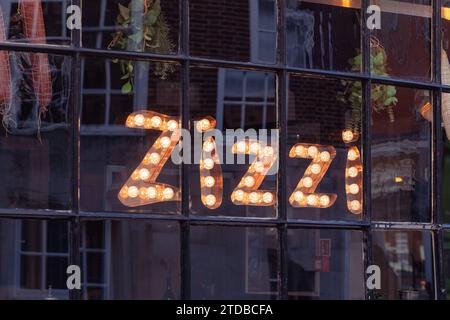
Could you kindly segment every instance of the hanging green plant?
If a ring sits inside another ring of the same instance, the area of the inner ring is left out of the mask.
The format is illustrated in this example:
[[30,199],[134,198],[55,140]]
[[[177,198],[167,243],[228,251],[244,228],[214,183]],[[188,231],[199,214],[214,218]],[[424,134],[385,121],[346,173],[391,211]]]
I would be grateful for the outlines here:
[[[160,0],[132,0],[127,7],[118,3],[119,13],[116,20],[117,31],[113,34],[113,38],[108,47],[123,50],[133,50],[143,52],[166,54],[172,53],[175,47],[173,43],[170,39],[170,31],[165,17],[161,9]],[[122,87],[122,93],[128,93],[133,90],[134,82],[134,60],[121,60],[117,59],[112,62],[120,64],[122,75],[121,79],[125,82]],[[158,77],[162,79],[166,79],[168,75],[174,71],[174,64],[163,62],[155,62],[153,73]]]
[[[361,82],[357,81],[349,81],[343,80],[342,83],[345,87],[344,91],[338,93],[338,97],[340,101],[351,105],[352,110],[350,116],[346,121],[346,129],[351,130],[356,133],[360,134],[362,99],[362,89]],[[373,84],[371,90],[371,100],[372,110],[378,113],[387,111],[391,123],[395,122],[394,106],[399,102],[396,96],[397,92],[395,86],[379,84]],[[378,39],[372,36],[370,43],[370,69],[373,75],[387,77],[388,75],[387,56],[385,50],[380,43]],[[362,57],[360,53],[350,60],[351,68],[351,72],[360,72],[362,65]]]

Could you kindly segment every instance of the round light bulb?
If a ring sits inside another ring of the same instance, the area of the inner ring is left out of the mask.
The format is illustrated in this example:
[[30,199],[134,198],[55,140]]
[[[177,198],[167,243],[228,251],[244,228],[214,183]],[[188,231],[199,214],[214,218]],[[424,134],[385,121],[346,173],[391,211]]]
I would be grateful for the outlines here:
[[352,131],[350,130],[344,130],[342,133],[342,137],[343,141],[347,143],[353,141],[354,137],[354,135]]
[[316,146],[310,146],[308,149],[308,155],[312,158],[313,158],[318,154],[318,150]]
[[237,153],[243,154],[247,152],[246,151],[247,145],[245,141],[241,141],[237,143],[236,146]]
[[128,188],[125,186],[120,190],[119,195],[122,198],[127,198],[128,196]]
[[249,200],[251,203],[255,203],[259,202],[260,198],[259,193],[255,192],[251,192],[249,195]]
[[210,176],[206,176],[208,177],[205,177],[204,181],[204,185],[207,187],[213,187],[215,183],[215,181],[214,177]]
[[214,206],[216,203],[216,197],[214,195],[210,194],[205,197],[205,202],[207,206]]
[[159,154],[157,153],[151,153],[149,157],[149,158],[151,164],[156,165],[159,163],[161,158]]
[[139,191],[137,187],[136,186],[132,186],[128,188],[128,196],[131,198],[135,198],[139,195]]
[[173,198],[174,196],[174,192],[172,188],[168,187],[163,190],[163,195],[164,199],[169,200]]
[[149,179],[150,175],[150,173],[148,169],[144,168],[139,170],[139,176],[141,180],[145,180],[144,181]]
[[157,196],[157,189],[154,187],[152,186],[147,188],[147,196],[151,199],[155,199]]
[[302,181],[304,187],[309,188],[312,186],[313,182],[312,178],[310,177],[305,177]]
[[304,197],[304,196],[303,192],[299,191],[296,191],[294,194],[294,200],[298,202],[299,202],[303,201]]
[[358,157],[358,155],[356,151],[354,150],[350,150],[348,153],[348,159],[352,161],[356,160]]
[[140,198],[145,200],[146,199],[148,198],[147,189],[148,188],[142,187],[139,190],[139,196]]
[[329,152],[328,151],[324,151],[320,153],[320,160],[324,162],[328,162],[330,160],[331,156]]
[[252,144],[251,142],[249,149],[250,147],[250,153],[254,154],[258,154],[260,150],[260,144],[257,142],[253,142]]
[[200,131],[200,132],[209,130],[211,127],[211,122],[207,119],[202,119],[196,123],[197,130]]
[[160,127],[162,123],[162,119],[158,116],[153,116],[151,119],[151,124],[154,128],[158,128]]
[[264,171],[265,167],[263,162],[259,161],[255,162],[253,166],[254,166],[254,168],[255,172],[260,173],[262,173]]
[[308,205],[312,206],[317,205],[318,199],[319,198],[315,195],[308,195],[306,200]]
[[135,125],[141,127],[139,126],[143,126],[145,122],[145,117],[141,114],[139,114],[134,116],[134,121]]
[[360,210],[361,206],[360,202],[358,200],[354,200],[352,201],[351,201],[350,205],[350,209],[356,211]]
[[214,143],[212,143],[212,142],[208,140],[203,143],[203,150],[206,152],[212,152],[214,148]]
[[168,137],[165,137],[161,138],[160,142],[162,147],[164,148],[168,148],[169,147],[171,143],[171,139]]
[[322,195],[320,198],[320,204],[325,207],[329,205],[330,201],[330,200],[329,196],[325,195]]
[[273,202],[273,198],[274,198],[272,193],[268,192],[267,192],[263,194],[263,202],[267,204],[271,203]]
[[178,124],[177,121],[173,120],[169,120],[171,121],[168,121],[167,126],[168,130],[172,131],[178,128]]
[[245,196],[245,192],[242,190],[238,190],[234,192],[234,196],[235,200],[239,201],[243,201]]
[[272,147],[268,146],[267,146],[263,148],[263,156],[268,157],[269,157],[273,156],[274,152],[274,149]]
[[348,176],[353,178],[357,177],[358,173],[358,169],[355,167],[350,167],[348,170]]
[[359,192],[359,186],[356,184],[351,184],[349,187],[349,192],[354,195],[358,194]]
[[244,181],[244,185],[249,188],[253,187],[255,183],[255,179],[251,176],[246,176],[248,177],[245,177]]
[[203,165],[205,169],[210,170],[214,167],[214,163],[213,159],[209,158],[207,158],[203,160]]
[[304,156],[305,152],[305,147],[301,145],[299,145],[295,147],[295,152],[296,156],[300,157],[303,156]]
[[311,172],[314,174],[319,174],[321,170],[321,166],[318,164],[313,164],[311,167]]
[[137,170],[135,170],[132,174],[131,176],[132,180],[139,180],[140,178],[139,171]]

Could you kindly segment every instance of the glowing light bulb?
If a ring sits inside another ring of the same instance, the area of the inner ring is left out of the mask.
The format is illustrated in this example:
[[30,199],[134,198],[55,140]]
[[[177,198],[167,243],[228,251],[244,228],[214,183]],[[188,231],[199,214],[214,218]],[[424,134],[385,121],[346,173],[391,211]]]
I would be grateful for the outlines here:
[[203,165],[205,169],[210,170],[214,167],[214,163],[213,159],[209,158],[207,158],[203,160]]
[[139,170],[139,176],[141,180],[145,180],[144,181],[149,179],[150,175],[150,173],[148,169],[144,168]]
[[242,190],[237,190],[234,192],[234,196],[235,200],[239,201],[243,201],[245,196],[245,192]]
[[120,191],[119,196],[122,198],[127,198],[128,196],[128,189],[125,185]]
[[255,192],[251,192],[249,195],[249,200],[251,203],[255,203],[259,202],[260,198],[260,197],[259,193]]
[[272,147],[268,146],[267,146],[263,148],[263,154],[265,157],[269,157],[273,156],[274,152],[274,149]]
[[131,176],[132,180],[139,180],[140,178],[139,171],[137,170],[135,170],[132,174]]
[[257,142],[253,142],[252,144],[251,142],[249,149],[250,149],[250,153],[254,154],[258,154],[260,150],[260,144]]
[[171,143],[171,139],[168,137],[162,137],[160,141],[161,145],[163,148],[167,148],[169,147]]
[[321,170],[321,166],[318,164],[313,164],[311,167],[311,172],[314,174],[319,174]]
[[272,202],[274,198],[272,193],[268,192],[267,192],[263,194],[263,202],[267,204],[272,203]]
[[160,127],[162,123],[162,119],[158,116],[153,116],[150,121],[151,121],[151,123],[152,127],[157,128],[159,128]]
[[203,143],[203,150],[206,152],[212,152],[214,148],[214,143],[208,140]]
[[313,146],[310,146],[308,149],[308,155],[312,158],[313,158],[318,154],[318,150],[317,147]]
[[351,184],[349,187],[349,191],[351,194],[355,194],[354,195],[359,193],[359,186],[356,184]]
[[151,164],[156,165],[159,163],[161,158],[159,154],[157,153],[151,153],[149,157],[149,158]]
[[298,202],[300,202],[304,200],[304,196],[303,192],[299,191],[296,191],[294,194],[294,200]]
[[320,153],[320,160],[324,162],[328,162],[330,160],[331,156],[329,152],[328,151],[324,151]]
[[178,128],[178,124],[177,121],[173,120],[169,120],[171,121],[168,121],[167,126],[168,130],[172,131]]
[[297,146],[295,148],[295,154],[300,157],[304,155],[305,153],[305,147],[301,145]]
[[139,197],[142,199],[146,199],[148,198],[147,189],[145,187],[141,187],[139,190]]
[[216,200],[217,201],[215,196],[211,194],[205,197],[205,202],[207,206],[213,206],[216,204]]
[[319,198],[315,195],[308,195],[306,200],[308,205],[312,206],[317,205],[318,199]]
[[155,199],[157,196],[157,189],[154,187],[152,186],[147,188],[147,196],[151,199]]
[[139,191],[137,187],[136,186],[132,186],[128,188],[128,196],[131,198],[135,198],[139,195]]
[[354,135],[352,131],[350,130],[344,130],[342,133],[342,138],[345,143],[348,143],[353,141],[354,137]]
[[358,155],[356,151],[354,150],[350,150],[348,153],[348,159],[352,161],[356,160],[358,157]]
[[244,181],[244,185],[249,188],[253,187],[255,183],[255,179],[251,176],[246,176],[248,177],[245,177]]
[[204,181],[204,185],[207,187],[213,187],[215,183],[215,181],[214,177],[210,176],[206,176],[208,177],[205,177]]
[[207,119],[203,119],[199,121],[198,121],[196,125],[198,131],[200,131],[200,132],[209,130],[211,127],[211,122]]
[[264,171],[265,167],[263,162],[259,161],[258,161],[253,164],[254,170],[258,173],[262,173]]
[[348,176],[353,178],[357,177],[358,173],[358,169],[355,167],[350,167],[348,170]]
[[134,116],[134,122],[136,126],[140,126],[139,127],[144,125],[145,121],[145,117],[142,114],[138,114]]
[[304,187],[309,188],[312,186],[313,182],[312,178],[310,177],[305,177],[302,181]]
[[329,205],[330,201],[330,200],[329,196],[325,195],[322,195],[320,198],[320,204],[325,207]]
[[354,200],[352,201],[351,201],[350,205],[350,209],[356,211],[360,210],[361,206],[360,202],[358,200]]
[[237,153],[242,153],[240,154],[246,153],[247,145],[245,142],[246,141],[241,141],[237,143],[236,146]]
[[174,192],[172,188],[168,187],[163,190],[163,195],[164,199],[169,200],[173,198],[174,196]]

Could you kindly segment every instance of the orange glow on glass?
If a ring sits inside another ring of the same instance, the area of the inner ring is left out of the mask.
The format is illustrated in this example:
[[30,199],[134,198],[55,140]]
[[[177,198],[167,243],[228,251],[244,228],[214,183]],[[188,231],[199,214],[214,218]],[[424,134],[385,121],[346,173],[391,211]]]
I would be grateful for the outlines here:
[[336,155],[336,151],[334,147],[315,144],[298,143],[291,148],[289,155],[290,158],[312,159],[311,163],[306,170],[302,178],[299,182],[296,188],[289,198],[290,204],[294,207],[328,208],[332,206],[336,200],[337,194],[315,193],[317,187],[323,178],[329,167]]
[[139,165],[128,179],[119,192],[118,197],[122,204],[128,207],[136,207],[160,202],[173,201],[180,201],[181,197],[179,188],[166,184],[155,182],[163,167],[180,139],[180,121],[179,117],[172,117],[152,111],[141,111],[130,114],[126,121],[127,128],[135,128],[153,130],[159,130],[163,132],[157,139],[145,156]]
[[268,146],[261,142],[256,140],[242,140],[233,145],[232,150],[233,154],[245,154],[254,155],[255,159],[250,166],[248,170],[244,175],[237,186],[233,191],[231,197],[232,202],[236,205],[259,206],[274,206],[277,202],[277,195],[275,191],[269,190],[259,190],[260,186],[271,167],[272,167],[277,159],[278,154],[278,150],[272,146]]

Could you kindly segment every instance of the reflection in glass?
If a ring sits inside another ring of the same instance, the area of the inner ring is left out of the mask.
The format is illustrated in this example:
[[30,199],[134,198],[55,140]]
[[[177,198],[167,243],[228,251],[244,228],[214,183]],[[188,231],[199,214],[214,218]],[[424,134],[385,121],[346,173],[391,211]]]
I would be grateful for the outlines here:
[[3,0],[0,4],[0,34],[5,33],[6,39],[0,37],[0,41],[27,42],[35,44],[47,44],[70,45],[71,41],[71,34],[66,24],[69,15],[66,11],[67,7],[71,5],[71,0]]
[[373,244],[372,251],[374,264],[380,267],[381,273],[381,289],[376,291],[376,298],[381,299],[424,300],[433,299],[433,264],[432,241],[431,233],[420,231],[377,231],[373,233],[372,240]]
[[[0,143],[0,163],[2,163],[0,177],[0,206],[8,208],[59,209],[68,209],[70,204],[71,163],[70,122],[71,58],[63,56],[20,52],[9,52],[10,77],[8,97],[0,107],[0,116],[2,120]],[[8,80],[4,78],[3,89]],[[40,69],[41,64],[46,68]]]
[[[190,101],[191,121],[197,121],[209,115],[216,120],[216,128],[224,135],[222,147],[217,143],[219,151],[223,157],[221,168],[223,176],[223,198],[221,206],[213,210],[207,209],[201,201],[200,184],[200,167],[198,163],[190,165],[190,177],[191,213],[203,215],[248,216],[255,217],[276,217],[276,205],[272,204],[265,206],[253,205],[249,206],[233,204],[231,197],[233,192],[250,167],[250,165],[257,157],[249,156],[231,155],[233,144],[227,145],[226,134],[239,134],[228,130],[245,130],[246,137],[233,138],[234,142],[249,138],[253,132],[253,140],[260,138],[269,146],[275,148],[278,141],[277,134],[270,130],[277,128],[277,116],[275,98],[275,75],[271,73],[249,71],[220,68],[222,69],[193,67],[190,72]],[[258,190],[267,190],[276,192],[277,188],[276,170],[272,170],[265,176]],[[201,151],[193,148],[192,159],[199,158]],[[267,139],[262,134],[261,129],[267,129]],[[239,159],[244,160],[238,163]],[[275,168],[277,164],[271,167]],[[197,150],[198,154],[194,154]],[[250,188],[254,186],[250,184]]]
[[[372,88],[372,144],[371,148],[372,162],[372,218],[376,220],[389,221],[404,221],[425,222],[430,221],[431,151],[431,123],[420,113],[423,106],[431,102],[429,91],[375,84]],[[389,99],[395,99],[393,103],[385,104]]]
[[353,231],[289,229],[288,234],[288,282],[289,298],[294,300],[309,299],[364,299],[365,295],[363,269],[364,271],[363,252],[363,243],[362,232]]
[[173,54],[177,52],[178,44],[179,20],[180,22],[179,12],[180,4],[179,0],[145,0],[141,1],[119,0],[97,0],[83,2],[83,46],[93,48],[123,50],[165,54]]
[[68,222],[60,220],[15,220],[1,219],[0,224],[0,236],[2,240],[0,244],[0,286],[0,299],[68,299],[68,291],[66,285],[67,276],[66,272],[69,257],[68,248]]
[[190,50],[192,55],[211,58],[260,63],[268,63],[272,64],[276,63],[277,31],[277,0],[229,0],[225,1],[209,0],[192,0],[190,4],[189,20],[190,30]]
[[[125,183],[139,165],[163,131],[144,127],[136,129],[130,128],[126,123],[128,116],[134,112],[148,110],[179,118],[180,110],[181,92],[179,66],[171,63],[171,71],[165,80],[153,73],[160,64],[147,61],[89,59],[82,60],[83,75],[81,141],[81,209],[89,211],[124,211],[166,213],[178,213],[180,205],[179,201],[167,201],[156,204],[141,206],[132,209],[121,203],[118,198],[119,192]],[[157,182],[168,184],[179,189],[180,166],[173,163],[169,157],[157,178]],[[131,87],[123,88],[132,80],[123,78],[122,62],[132,66],[133,81]]]
[[372,0],[371,3],[380,6],[381,10],[381,28],[372,30],[371,33],[371,68],[372,74],[383,76],[401,77],[403,78],[426,81],[431,79],[431,16],[432,12],[430,0],[400,1],[382,1]]
[[[286,17],[287,29],[287,58],[289,66],[308,68],[359,72],[361,68],[360,62],[355,64],[353,60],[360,55],[361,32],[360,31],[360,9],[352,6],[341,5],[343,1],[319,1],[311,0],[309,1],[286,1],[287,7]],[[345,1],[345,3],[351,3],[357,1]]]
[[244,228],[208,226],[191,227],[190,249],[191,253],[191,298],[196,299],[276,299],[278,292],[278,273],[279,263],[278,259],[277,232],[275,228]]
[[[361,83],[337,79],[309,77],[291,74],[289,78],[288,111],[288,143],[287,148],[290,152],[287,162],[287,191],[290,202],[288,206],[288,217],[301,219],[344,220],[362,220],[362,173],[361,150],[361,105],[362,97]],[[318,197],[322,193],[324,197]]]

